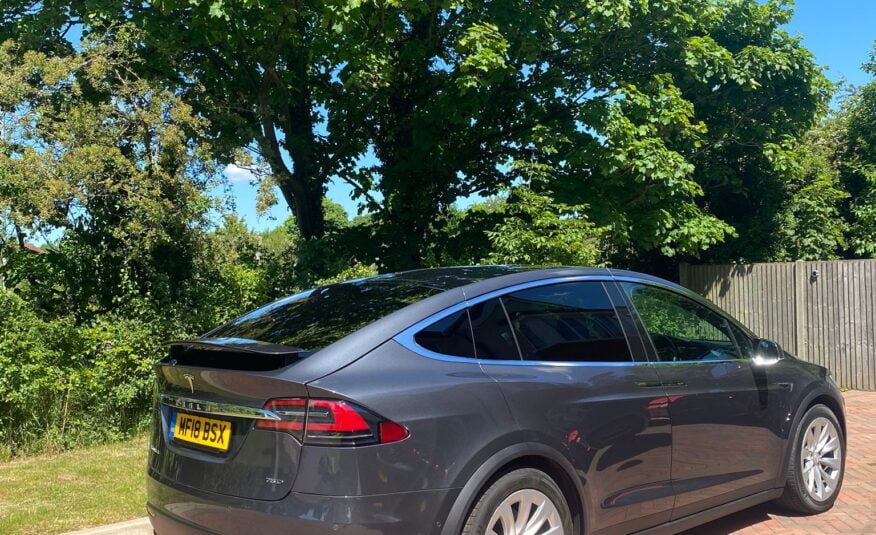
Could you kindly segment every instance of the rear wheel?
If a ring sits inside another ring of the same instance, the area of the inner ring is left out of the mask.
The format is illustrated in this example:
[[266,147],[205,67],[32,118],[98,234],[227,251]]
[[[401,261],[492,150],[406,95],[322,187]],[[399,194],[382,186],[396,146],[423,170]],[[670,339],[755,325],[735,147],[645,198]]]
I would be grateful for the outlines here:
[[793,448],[787,469],[787,478],[785,490],[778,503],[790,509],[804,513],[813,514],[824,512],[833,506],[841,487],[844,473],[845,451],[845,438],[834,413],[824,405],[814,405],[804,416],[797,431]]
[[554,481],[546,473],[530,468],[522,468],[510,472],[499,478],[483,492],[472,510],[462,531],[462,535],[572,535],[572,523],[570,510],[562,492]]

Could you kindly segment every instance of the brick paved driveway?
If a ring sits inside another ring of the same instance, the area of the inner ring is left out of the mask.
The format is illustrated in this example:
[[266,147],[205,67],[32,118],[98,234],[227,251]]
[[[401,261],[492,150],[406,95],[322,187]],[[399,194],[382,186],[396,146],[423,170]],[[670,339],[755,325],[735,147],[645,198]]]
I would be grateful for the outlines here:
[[765,504],[724,518],[685,532],[684,535],[771,534],[859,534],[876,535],[876,392],[854,392],[845,393],[848,435],[848,445],[846,474],[838,501],[830,511],[816,516],[795,516],[771,504]]

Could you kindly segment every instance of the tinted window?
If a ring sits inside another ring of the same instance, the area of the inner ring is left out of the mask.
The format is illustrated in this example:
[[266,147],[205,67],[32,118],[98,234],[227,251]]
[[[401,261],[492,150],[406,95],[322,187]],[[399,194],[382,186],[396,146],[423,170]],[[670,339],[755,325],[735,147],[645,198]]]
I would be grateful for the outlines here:
[[373,279],[332,285],[315,289],[272,303],[245,315],[211,332],[207,336],[252,339],[311,350],[320,349],[393,312],[437,293],[440,289],[403,282],[387,282]]
[[415,341],[422,347],[440,354],[474,358],[475,354],[471,328],[466,310],[463,310],[435,322],[415,335]]
[[571,361],[604,362],[631,361],[631,355],[617,315],[602,284],[595,282],[561,284],[519,291],[502,298],[524,359],[543,361]]
[[754,349],[754,340],[735,325],[728,321],[727,323],[734,335],[742,357],[747,359],[753,357]]
[[708,308],[686,297],[674,292],[650,286],[628,283],[622,283],[623,287],[630,297],[655,347],[659,361],[727,360],[739,358],[738,350],[730,334],[728,323],[725,319]]
[[476,353],[478,359],[520,360],[520,355],[506,315],[501,302],[498,298],[472,306],[469,311],[476,344]]

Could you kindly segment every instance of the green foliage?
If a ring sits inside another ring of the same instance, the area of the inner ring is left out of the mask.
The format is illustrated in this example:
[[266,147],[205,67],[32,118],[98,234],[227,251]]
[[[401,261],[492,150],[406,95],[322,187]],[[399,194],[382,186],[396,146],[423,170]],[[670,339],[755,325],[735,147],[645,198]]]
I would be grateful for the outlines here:
[[571,266],[576,265],[599,265],[601,260],[605,230],[597,228],[586,218],[587,206],[556,203],[548,196],[538,194],[522,186],[512,189],[505,206],[504,221],[494,229],[486,232],[492,243],[493,251],[486,259],[486,263]]
[[[790,178],[786,184],[789,199],[780,215],[775,259],[813,259],[873,257],[876,253],[876,141],[876,80],[862,86],[849,88],[841,97],[839,107],[802,138],[800,143],[789,142],[772,153]],[[870,73],[876,76],[876,69],[867,64]]]
[[318,280],[313,284],[316,286],[320,286],[338,283],[356,279],[369,277],[377,275],[378,271],[376,265],[364,265],[357,262],[334,276]]
[[869,257],[876,255],[876,45],[868,61],[864,67],[875,79],[852,93],[844,104],[843,111],[847,129],[843,147],[838,152],[838,163],[844,184],[851,197],[847,210],[851,222],[850,239],[850,247],[855,255]]
[[838,171],[831,165],[829,142],[826,136],[831,127],[829,123],[824,123],[808,133],[798,147],[776,147],[774,158],[785,158],[790,178],[787,184],[789,202],[778,215],[780,224],[775,247],[771,260],[820,260],[837,258],[846,246],[847,223],[840,211],[841,203],[849,197],[841,185]]
[[13,41],[0,45],[0,63],[10,67],[0,75],[0,115],[5,126],[0,143],[0,226],[4,231],[2,249],[22,249],[26,239],[50,232],[64,232],[61,240],[32,267],[5,274],[12,284],[24,281],[41,308],[54,313],[71,312],[80,322],[117,307],[138,294],[170,306],[186,299],[179,282],[193,276],[192,256],[202,244],[198,239],[209,226],[209,215],[216,203],[205,193],[215,185],[215,167],[207,144],[199,143],[205,124],[189,107],[172,94],[129,75],[131,67],[139,60],[130,52],[137,37],[128,27],[118,28],[110,41],[84,42],[81,50],[64,57],[21,50]]
[[0,295],[0,371],[0,442],[13,452],[28,451],[55,451],[74,445],[116,439],[141,429],[151,396],[152,386],[151,366],[160,355],[160,341],[177,333],[159,323],[109,316],[97,318],[87,325],[78,325],[68,316],[48,321],[40,319],[32,307],[10,291],[2,291]]
[[769,147],[801,136],[825,107],[831,89],[809,51],[780,27],[792,17],[789,3],[780,0],[600,1],[552,0],[460,3],[413,0],[312,2],[166,0],[154,6],[133,0],[98,0],[61,6],[50,2],[33,11],[24,0],[14,0],[4,14],[21,36],[42,35],[45,43],[63,44],[56,29],[70,19],[83,21],[86,36],[114,31],[120,15],[138,28],[138,50],[148,62],[134,63],[132,69],[170,88],[200,116],[210,120],[205,136],[226,161],[251,159],[269,203],[276,183],[293,211],[302,238],[319,240],[328,231],[320,201],[331,176],[347,183],[374,218],[372,259],[385,270],[433,263],[436,240],[453,232],[450,213],[455,199],[476,193],[487,197],[530,178],[533,169],[550,181],[554,202],[588,206],[586,215],[597,227],[608,227],[617,262],[656,252],[668,257],[701,255],[707,249],[716,260],[768,257],[794,179],[769,157]]

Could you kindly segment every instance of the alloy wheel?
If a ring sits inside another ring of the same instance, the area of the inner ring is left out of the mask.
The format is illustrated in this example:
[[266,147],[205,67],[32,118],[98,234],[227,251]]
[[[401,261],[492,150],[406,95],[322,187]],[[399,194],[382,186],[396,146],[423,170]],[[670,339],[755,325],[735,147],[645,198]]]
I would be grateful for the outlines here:
[[800,449],[800,459],[803,478],[808,494],[817,501],[824,501],[831,497],[836,490],[842,466],[842,446],[837,429],[831,421],[824,417],[818,417],[811,422],[803,437],[803,442]]
[[557,507],[546,494],[534,489],[522,489],[511,494],[501,502],[492,515],[487,526],[486,535],[565,535],[561,518]]

